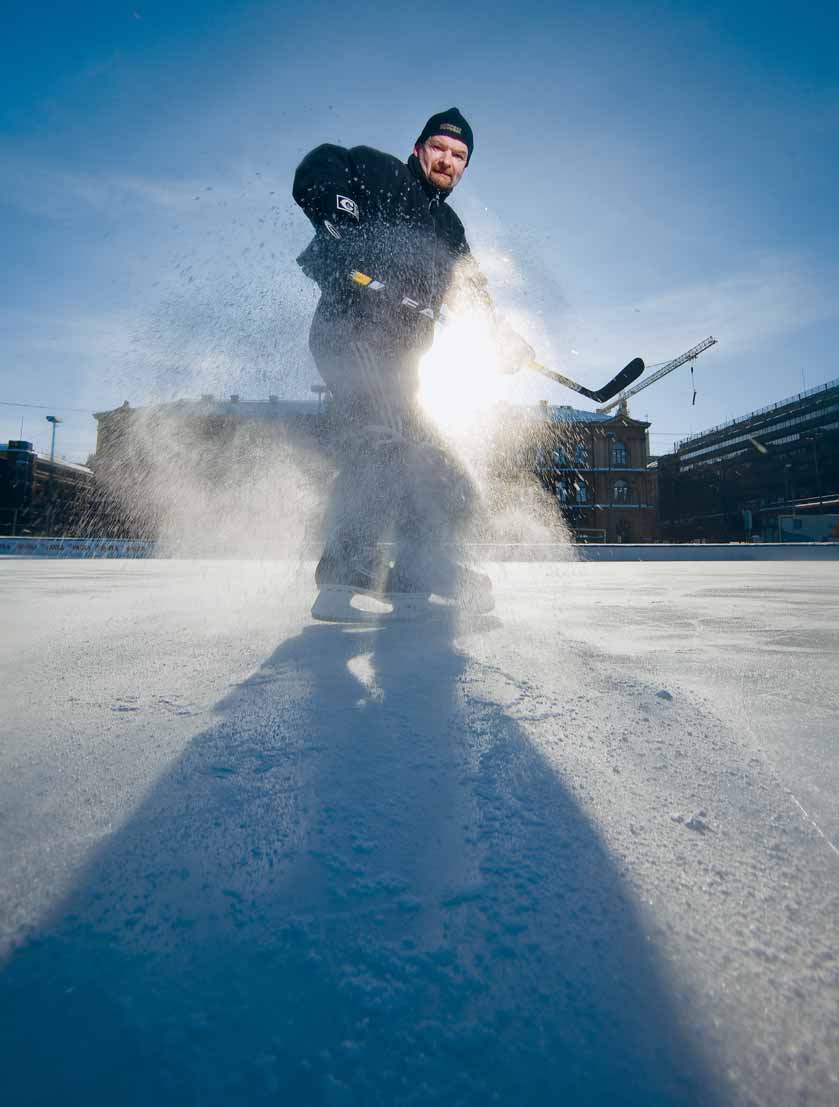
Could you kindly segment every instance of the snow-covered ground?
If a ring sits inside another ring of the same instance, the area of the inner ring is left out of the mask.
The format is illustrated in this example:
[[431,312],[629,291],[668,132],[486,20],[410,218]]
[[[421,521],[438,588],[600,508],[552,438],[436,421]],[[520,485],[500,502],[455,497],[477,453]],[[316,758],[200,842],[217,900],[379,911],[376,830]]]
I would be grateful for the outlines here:
[[264,562],[8,561],[0,563],[2,726],[0,757],[0,933],[6,957],[0,982],[0,1066],[9,1104],[516,1104],[834,1104],[839,1102],[839,632],[839,576],[835,562],[496,565],[497,612],[483,619],[357,628],[311,624],[311,566]]

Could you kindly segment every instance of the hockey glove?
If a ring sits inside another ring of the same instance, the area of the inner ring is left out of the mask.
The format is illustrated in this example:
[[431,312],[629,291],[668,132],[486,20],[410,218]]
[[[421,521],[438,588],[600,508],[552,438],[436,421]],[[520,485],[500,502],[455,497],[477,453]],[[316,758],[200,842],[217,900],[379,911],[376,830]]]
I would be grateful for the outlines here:
[[361,235],[356,221],[340,214],[336,220],[325,220],[305,250],[298,256],[297,261],[305,275],[323,287],[327,285],[345,285],[348,271],[357,265]]

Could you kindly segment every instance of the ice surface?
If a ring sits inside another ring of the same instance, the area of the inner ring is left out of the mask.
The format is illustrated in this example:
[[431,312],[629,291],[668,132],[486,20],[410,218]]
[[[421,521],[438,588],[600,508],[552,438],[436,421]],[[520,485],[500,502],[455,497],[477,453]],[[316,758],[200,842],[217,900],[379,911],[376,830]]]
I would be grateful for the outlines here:
[[2,1065],[7,1103],[162,1104],[834,1104],[839,1098],[837,720],[839,656],[835,624],[839,584],[834,564],[507,564],[494,567],[498,611],[482,619],[372,628],[311,625],[311,566],[277,562],[31,562],[1,561],[3,726],[0,763]]

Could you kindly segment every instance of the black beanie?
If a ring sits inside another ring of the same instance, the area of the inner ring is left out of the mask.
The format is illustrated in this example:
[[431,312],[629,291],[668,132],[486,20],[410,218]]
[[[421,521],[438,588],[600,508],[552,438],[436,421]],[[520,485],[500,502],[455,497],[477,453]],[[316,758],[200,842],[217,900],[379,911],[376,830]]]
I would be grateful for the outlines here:
[[457,108],[453,107],[445,111],[433,115],[425,125],[417,140],[418,144],[424,143],[428,138],[437,135],[443,135],[460,140],[468,147],[467,164],[471,157],[474,145],[473,133],[469,124]]

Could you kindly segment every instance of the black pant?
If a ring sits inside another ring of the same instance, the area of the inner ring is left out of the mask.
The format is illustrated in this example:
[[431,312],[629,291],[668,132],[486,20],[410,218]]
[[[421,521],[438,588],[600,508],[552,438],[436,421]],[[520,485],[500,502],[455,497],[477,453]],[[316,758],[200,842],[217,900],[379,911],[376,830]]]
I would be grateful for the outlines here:
[[392,544],[396,559],[416,561],[430,555],[430,548],[442,542],[457,542],[476,508],[478,497],[470,476],[416,402],[419,356],[348,337],[344,344],[312,341],[319,371],[332,392],[331,437],[339,469],[331,487],[326,516],[327,546],[338,544],[354,548],[373,547],[382,543]]

